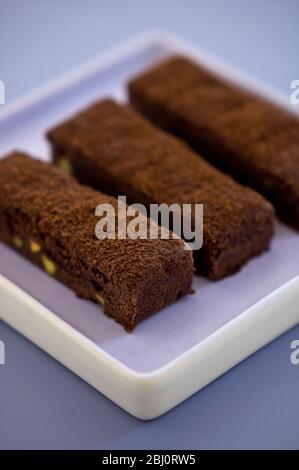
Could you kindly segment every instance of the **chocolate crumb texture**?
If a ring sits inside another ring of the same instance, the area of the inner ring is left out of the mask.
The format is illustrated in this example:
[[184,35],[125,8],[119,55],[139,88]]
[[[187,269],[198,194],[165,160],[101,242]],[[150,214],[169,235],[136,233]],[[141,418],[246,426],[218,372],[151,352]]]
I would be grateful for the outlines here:
[[129,85],[130,101],[136,109],[156,124],[182,138],[205,158],[241,182],[254,188],[272,202],[281,218],[299,231],[299,120],[293,115],[253,94],[243,90],[222,79],[201,66],[184,57],[176,56],[153,67],[131,81]]
[[[203,248],[194,252],[195,261],[197,270],[211,279],[219,279],[235,272],[250,259],[268,249],[274,228],[274,213],[272,205],[256,192],[237,183],[230,177],[217,170],[191,150],[185,143],[161,130],[142,117],[131,106],[121,105],[111,100],[104,100],[94,104],[50,131],[48,137],[52,145],[54,162],[59,162],[62,157],[68,159],[76,177],[82,182],[113,195],[126,195],[129,203],[141,203],[148,207],[150,203],[181,204],[192,204],[193,210],[196,204],[203,204],[204,225],[203,230]],[[192,215],[192,226],[195,226],[194,209]]]
[[103,306],[104,312],[118,322],[128,331],[134,329],[139,322],[192,291],[193,267],[192,251],[185,249],[185,242],[179,239],[171,238],[167,240],[157,239],[98,239],[95,234],[97,219],[95,209],[100,203],[111,204],[117,213],[117,199],[80,185],[77,181],[55,166],[34,159],[20,152],[14,152],[0,160],[0,239],[57,279],[75,291],[78,296],[94,301]]

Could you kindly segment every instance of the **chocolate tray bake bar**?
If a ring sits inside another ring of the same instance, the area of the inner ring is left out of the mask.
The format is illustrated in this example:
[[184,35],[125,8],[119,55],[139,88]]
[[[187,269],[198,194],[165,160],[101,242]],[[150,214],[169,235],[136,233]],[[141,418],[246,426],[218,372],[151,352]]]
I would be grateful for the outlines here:
[[203,204],[204,221],[203,236],[203,248],[194,252],[195,262],[198,271],[212,279],[218,279],[235,272],[249,259],[267,249],[273,234],[274,211],[271,205],[253,190],[243,187],[210,165],[191,150],[185,143],[157,128],[128,106],[118,104],[111,100],[105,100],[97,103],[47,133],[52,144],[54,161],[68,171],[73,173],[80,181],[114,195],[126,195],[130,203],[141,203],[148,207],[150,203],[181,204]]
[[227,82],[186,58],[175,56],[143,73],[129,84],[130,102],[142,113],[158,125],[187,141],[194,149],[222,170],[229,173],[242,183],[247,184],[257,190],[272,202],[281,218],[299,230],[299,120],[292,115],[262,99]]
[[140,321],[192,291],[193,267],[192,251],[185,249],[186,245],[184,241],[174,238],[166,239],[98,239],[95,234],[95,229],[98,219],[95,215],[95,209],[100,204],[111,204],[117,211],[117,200],[111,197],[81,185],[74,179],[53,165],[41,162],[19,152],[15,152],[0,160],[0,239],[18,251],[60,281],[75,291],[78,296],[104,304],[105,313],[117,321],[128,331],[132,330]]

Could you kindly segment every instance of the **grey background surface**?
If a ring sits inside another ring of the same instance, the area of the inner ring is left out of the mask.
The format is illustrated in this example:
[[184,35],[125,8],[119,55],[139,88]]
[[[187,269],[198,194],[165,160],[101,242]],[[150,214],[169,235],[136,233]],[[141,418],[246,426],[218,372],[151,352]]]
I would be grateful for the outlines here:
[[[5,341],[7,365],[0,367],[0,448],[75,448],[102,449],[169,448],[173,449],[204,448],[288,448],[299,449],[299,367],[290,364],[290,342],[299,338],[299,327],[292,330],[232,370],[168,414],[152,422],[142,422],[131,417],[92,388],[4,324],[0,322],[0,340]],[[137,1],[54,0],[41,2],[37,0],[0,0],[0,79],[5,81],[8,102],[123,39],[148,28],[168,28],[180,34],[289,94],[291,81],[299,78],[299,38],[298,31],[299,1],[236,0],[182,1],[169,0]]]

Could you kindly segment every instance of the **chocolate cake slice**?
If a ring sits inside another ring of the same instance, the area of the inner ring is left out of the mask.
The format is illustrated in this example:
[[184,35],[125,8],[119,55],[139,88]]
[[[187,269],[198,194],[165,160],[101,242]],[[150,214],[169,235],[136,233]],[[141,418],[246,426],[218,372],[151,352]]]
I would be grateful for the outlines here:
[[[114,195],[127,195],[129,203],[141,203],[148,207],[151,203],[180,204],[191,204],[194,209],[196,204],[203,204],[204,221],[203,234],[203,248],[194,252],[195,261],[198,271],[212,279],[219,279],[235,272],[251,258],[267,250],[273,233],[274,213],[271,205],[253,190],[242,186],[210,165],[191,150],[186,144],[157,128],[128,106],[120,105],[108,99],[97,103],[50,131],[48,135],[53,148],[53,160],[65,169],[72,172],[80,181]],[[192,210],[192,226],[196,226]]]
[[98,219],[95,215],[95,209],[100,204],[111,204],[117,215],[118,203],[114,198],[80,185],[75,180],[53,165],[43,163],[19,152],[15,152],[0,160],[0,239],[75,291],[78,296],[98,302],[104,306],[104,312],[122,325],[126,330],[131,331],[140,321],[192,291],[193,265],[192,252],[186,249],[186,244],[182,240],[174,238],[166,239],[98,239],[95,234],[95,229]]
[[221,169],[229,173],[242,183],[247,184],[257,190],[272,202],[283,220],[299,230],[299,120],[294,116],[254,95],[239,88],[223,80],[202,67],[186,58],[175,56],[143,73],[128,84],[131,103],[144,115],[163,128],[182,138],[204,157]]

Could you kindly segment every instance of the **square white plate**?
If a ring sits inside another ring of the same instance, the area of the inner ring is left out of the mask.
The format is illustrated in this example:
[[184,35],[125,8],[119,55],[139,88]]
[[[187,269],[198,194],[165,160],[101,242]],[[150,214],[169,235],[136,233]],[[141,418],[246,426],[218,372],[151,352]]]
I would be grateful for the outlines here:
[[[279,222],[271,250],[250,262],[237,274],[222,281],[211,282],[199,277],[195,279],[196,294],[178,302],[145,321],[131,334],[126,333],[121,327],[101,313],[100,307],[90,302],[78,299],[72,292],[4,245],[0,244],[0,274],[1,318],[130,413],[142,419],[151,419],[164,413],[200,389],[264,345],[299,322],[298,304],[299,298],[299,264],[299,234]],[[0,115],[0,155],[12,149],[22,149],[47,161],[51,155],[44,136],[46,130],[92,101],[108,95],[126,101],[126,82],[143,68],[173,52],[183,52],[221,75],[293,111],[285,96],[170,33],[150,32],[137,37],[82,65],[74,71],[5,107]]]

